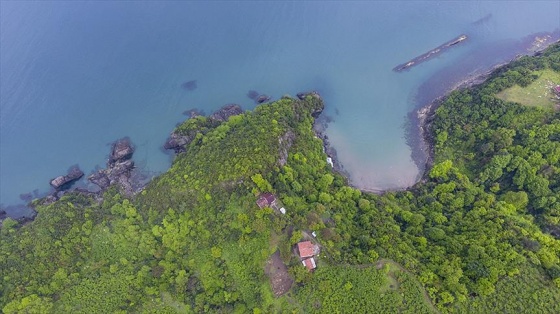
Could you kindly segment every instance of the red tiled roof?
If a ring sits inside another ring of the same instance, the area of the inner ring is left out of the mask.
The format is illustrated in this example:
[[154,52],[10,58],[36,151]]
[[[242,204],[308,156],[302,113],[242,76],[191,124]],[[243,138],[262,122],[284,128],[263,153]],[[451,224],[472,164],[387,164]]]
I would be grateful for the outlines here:
[[315,253],[315,247],[311,241],[306,241],[298,243],[298,250],[301,258],[310,257],[314,255]]
[[314,258],[308,258],[302,261],[302,262],[305,267],[310,271],[316,268],[316,264],[314,260]]

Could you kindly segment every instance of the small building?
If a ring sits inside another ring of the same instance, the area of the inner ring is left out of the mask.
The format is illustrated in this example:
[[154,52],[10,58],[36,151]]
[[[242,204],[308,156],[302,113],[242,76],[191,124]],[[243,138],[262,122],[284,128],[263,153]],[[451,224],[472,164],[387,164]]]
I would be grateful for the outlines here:
[[316,268],[316,264],[314,258],[312,257],[310,258],[309,258],[302,260],[302,264],[310,271]]
[[282,214],[286,214],[286,209],[283,207],[282,207],[279,209]]
[[314,231],[311,233],[313,237],[316,237],[317,235],[315,231]]
[[269,207],[273,208],[275,207],[277,202],[276,198],[272,193],[268,192],[264,193],[262,193],[256,202],[259,207],[260,208]]
[[327,157],[326,161],[327,161],[328,164],[332,167],[334,167],[334,165],[333,161],[331,157]]
[[305,258],[312,257],[317,254],[318,254],[319,250],[318,246],[313,244],[311,241],[304,241],[298,243],[298,251],[301,258]]
[[297,244],[298,252],[302,263],[310,272],[317,267],[315,261],[314,256],[319,254],[319,246],[314,244],[310,241],[302,241]]

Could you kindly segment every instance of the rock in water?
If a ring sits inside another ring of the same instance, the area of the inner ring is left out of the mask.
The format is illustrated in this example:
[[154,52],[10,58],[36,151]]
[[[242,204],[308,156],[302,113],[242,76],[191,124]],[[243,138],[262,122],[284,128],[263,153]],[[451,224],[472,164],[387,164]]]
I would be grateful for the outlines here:
[[204,113],[203,111],[198,109],[199,108],[192,108],[194,109],[190,109],[183,112],[183,115],[185,115],[189,117],[189,118],[193,118],[195,117],[204,115]]
[[115,143],[113,143],[111,152],[106,169],[102,169],[88,176],[88,180],[94,184],[98,185],[102,191],[106,190],[111,184],[118,184],[120,187],[122,192],[127,196],[131,196],[133,192],[130,181],[131,173],[134,168],[134,163],[131,159],[134,152],[134,147],[128,138],[118,139]]
[[80,179],[84,174],[79,168],[78,166],[74,166],[69,170],[68,174],[63,176],[59,176],[55,178],[50,181],[50,185],[57,191],[68,188],[76,181]]
[[262,94],[264,95],[259,95],[257,99],[256,100],[257,103],[260,104],[267,102],[271,99],[271,97],[267,95]]
[[190,143],[194,138],[194,134],[188,135],[181,135],[174,133],[172,133],[165,143],[164,148],[168,150],[173,150],[177,153],[184,151],[184,147]]
[[128,138],[118,139],[112,146],[111,154],[109,160],[109,164],[113,164],[117,162],[121,162],[127,160],[131,158],[134,152],[134,148]]

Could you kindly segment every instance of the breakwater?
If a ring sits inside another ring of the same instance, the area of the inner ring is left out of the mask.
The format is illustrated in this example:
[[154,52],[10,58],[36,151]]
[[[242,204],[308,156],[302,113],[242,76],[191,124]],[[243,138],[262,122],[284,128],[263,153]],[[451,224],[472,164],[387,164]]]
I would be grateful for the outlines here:
[[433,57],[458,44],[464,41],[469,37],[463,34],[435,48],[402,64],[397,65],[392,71],[400,72],[408,69],[419,64],[427,61]]

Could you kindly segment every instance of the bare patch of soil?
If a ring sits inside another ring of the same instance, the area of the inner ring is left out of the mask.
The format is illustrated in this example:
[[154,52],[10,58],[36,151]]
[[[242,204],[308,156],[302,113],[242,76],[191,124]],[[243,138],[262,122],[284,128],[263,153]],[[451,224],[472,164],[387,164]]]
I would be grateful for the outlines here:
[[290,275],[286,266],[283,262],[280,256],[280,252],[277,250],[269,259],[266,264],[265,269],[265,274],[269,277],[274,295],[278,297],[284,294],[289,291],[293,283],[293,280]]

